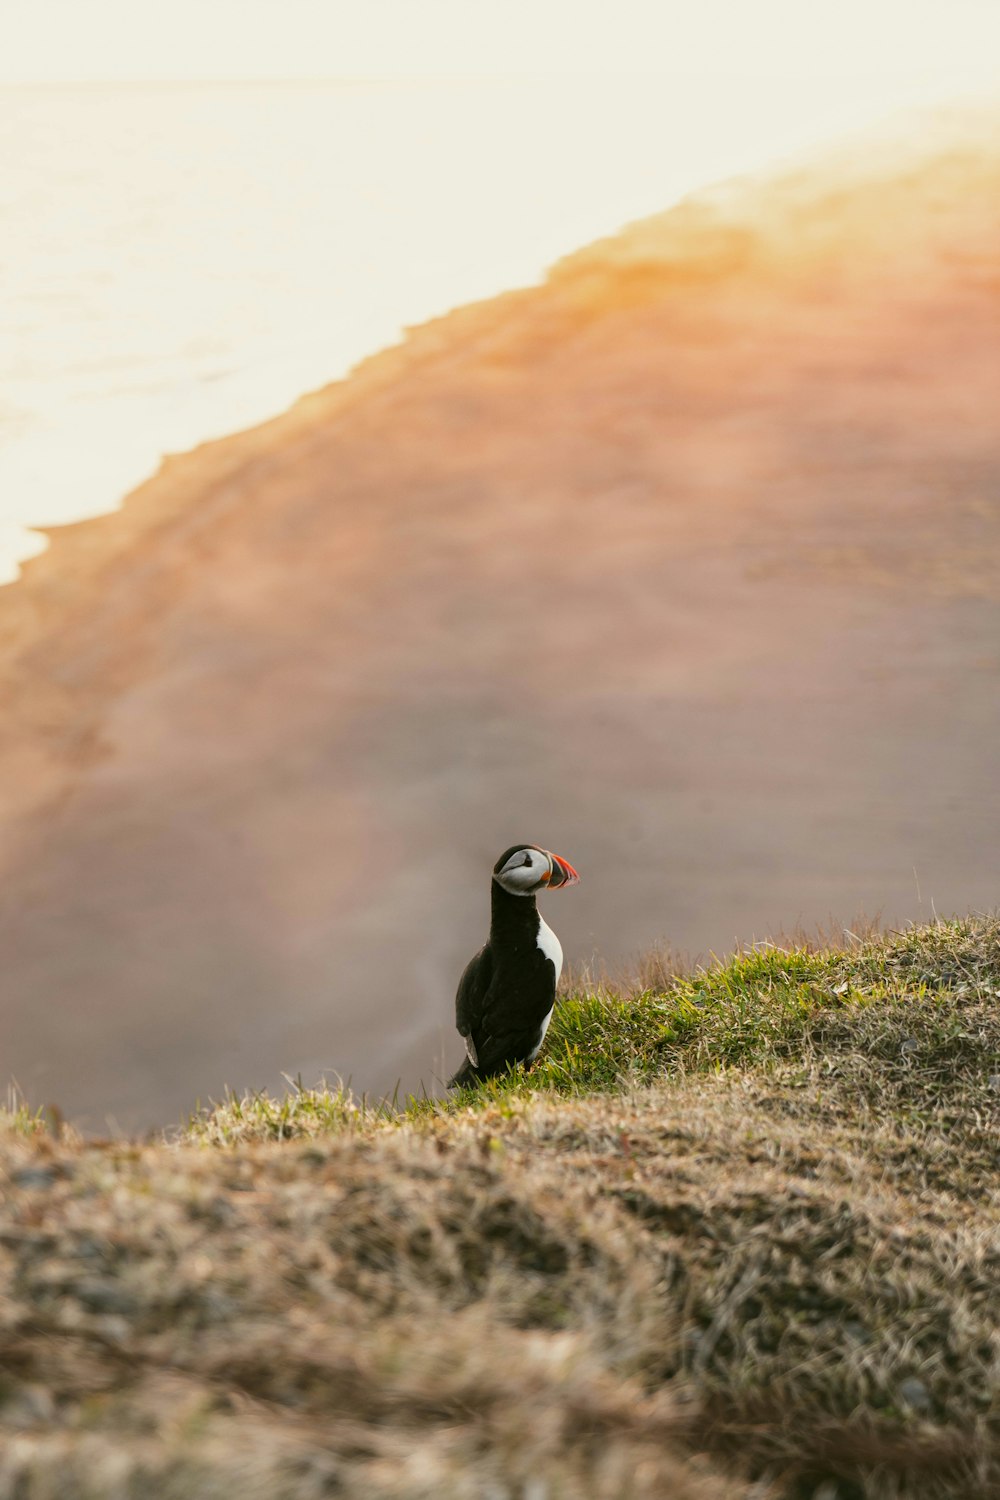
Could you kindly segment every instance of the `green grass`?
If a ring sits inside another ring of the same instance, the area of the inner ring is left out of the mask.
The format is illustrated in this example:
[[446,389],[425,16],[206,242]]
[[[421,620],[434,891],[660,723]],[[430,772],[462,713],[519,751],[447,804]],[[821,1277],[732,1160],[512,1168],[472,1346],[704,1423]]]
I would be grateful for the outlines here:
[[186,1135],[214,1146],[233,1145],[250,1138],[279,1141],[310,1134],[347,1130],[379,1120],[390,1120],[394,1117],[391,1105],[383,1103],[368,1104],[365,1100],[356,1100],[348,1088],[331,1089],[327,1084],[317,1088],[306,1088],[300,1080],[289,1079],[289,1091],[276,1098],[266,1091],[230,1092],[224,1103],[197,1110],[189,1122]]
[[[933,1003],[958,993],[990,999],[1000,994],[1000,926],[988,919],[971,918],[869,939],[849,952],[768,946],[744,952],[726,962],[674,980],[667,990],[623,994],[612,991],[569,995],[556,1008],[543,1057],[523,1082],[567,1094],[611,1090],[677,1073],[768,1066],[808,1051],[810,1037],[823,1031],[824,1018],[869,1007],[909,1007],[910,1018],[922,1028],[935,1017],[943,1034],[948,1030],[947,1008]],[[517,1088],[523,1081],[515,1076],[507,1084]],[[894,1020],[906,1019],[906,1010],[894,1014]]]
[[[796,1062],[809,1068],[846,1017],[859,1037],[868,1033],[864,1012],[876,1009],[877,1051],[888,1064],[917,1061],[913,1054],[954,1047],[956,1022],[950,1000],[956,995],[986,1004],[1000,997],[1000,921],[979,917],[925,926],[855,942],[849,949],[762,946],[652,988],[630,989],[606,985],[566,994],[558,1001],[542,1055],[531,1069],[516,1068],[506,1075],[456,1092],[451,1098],[411,1097],[400,1102],[357,1100],[345,1089],[307,1089],[297,1082],[284,1097],[258,1093],[235,1096],[196,1115],[189,1124],[190,1136],[221,1144],[396,1124],[492,1107],[541,1093],[569,1097],[614,1092],[666,1079],[731,1070],[781,1070]],[[860,1054],[854,1061],[855,1083],[866,1093],[878,1093],[889,1081],[870,1072]]]
[[0,1130],[17,1135],[32,1136],[44,1133],[52,1123],[42,1108],[31,1108],[25,1101],[16,1087],[12,1086],[8,1089],[6,1105],[0,1105]]

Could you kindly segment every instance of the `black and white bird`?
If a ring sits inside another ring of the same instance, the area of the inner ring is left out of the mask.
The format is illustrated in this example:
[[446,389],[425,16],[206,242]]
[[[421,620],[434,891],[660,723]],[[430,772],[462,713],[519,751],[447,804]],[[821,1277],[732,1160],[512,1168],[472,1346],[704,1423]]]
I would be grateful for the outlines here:
[[521,844],[510,847],[497,861],[492,875],[492,916],[488,941],[469,963],[460,979],[456,999],[456,1025],[466,1045],[467,1058],[449,1082],[449,1087],[463,1086],[503,1073],[511,1064],[531,1063],[539,1053],[551,1016],[563,960],[561,943],[536,910],[536,893],[578,883],[578,873],[566,860],[534,845]]

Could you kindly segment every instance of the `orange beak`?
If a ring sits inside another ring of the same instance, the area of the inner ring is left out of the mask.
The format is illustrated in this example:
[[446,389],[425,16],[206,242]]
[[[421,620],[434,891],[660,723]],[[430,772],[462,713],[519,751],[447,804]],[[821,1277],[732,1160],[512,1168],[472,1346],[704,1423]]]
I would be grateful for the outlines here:
[[549,889],[553,889],[578,883],[579,875],[572,865],[557,855],[549,853],[553,867],[549,876],[543,878]]

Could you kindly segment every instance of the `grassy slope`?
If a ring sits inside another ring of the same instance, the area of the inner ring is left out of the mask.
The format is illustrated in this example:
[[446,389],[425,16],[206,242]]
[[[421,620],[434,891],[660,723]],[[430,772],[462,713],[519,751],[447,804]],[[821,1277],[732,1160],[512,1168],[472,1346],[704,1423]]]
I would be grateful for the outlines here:
[[0,1133],[0,1434],[0,1500],[66,1496],[374,1496],[677,1497],[985,1497],[1000,1493],[1000,1254],[997,1123],[1000,1112],[1000,921],[980,919],[925,928],[831,952],[765,950],[637,994],[585,993],[562,1001],[542,1063],[531,1072],[444,1105],[420,1101],[398,1115],[359,1110],[333,1094],[230,1101],[170,1145],[87,1145],[54,1139],[23,1116]]

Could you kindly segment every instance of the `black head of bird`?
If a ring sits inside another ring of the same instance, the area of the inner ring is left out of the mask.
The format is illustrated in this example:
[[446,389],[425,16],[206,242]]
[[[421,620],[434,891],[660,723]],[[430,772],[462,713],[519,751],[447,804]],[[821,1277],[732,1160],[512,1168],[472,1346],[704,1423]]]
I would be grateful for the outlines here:
[[492,872],[492,908],[489,940],[463,971],[456,998],[456,1025],[466,1044],[467,1060],[451,1080],[451,1085],[464,1085],[505,1072],[513,1065],[532,1062],[540,1050],[551,1017],[563,958],[561,943],[538,913],[535,897],[539,892],[573,885],[580,879],[575,869],[563,858],[533,844],[516,844],[501,854]]
[[502,854],[496,863],[493,873],[494,881],[510,894],[517,896],[535,895],[541,890],[551,890],[579,882],[578,873],[565,859],[537,846],[524,844],[512,846]]

